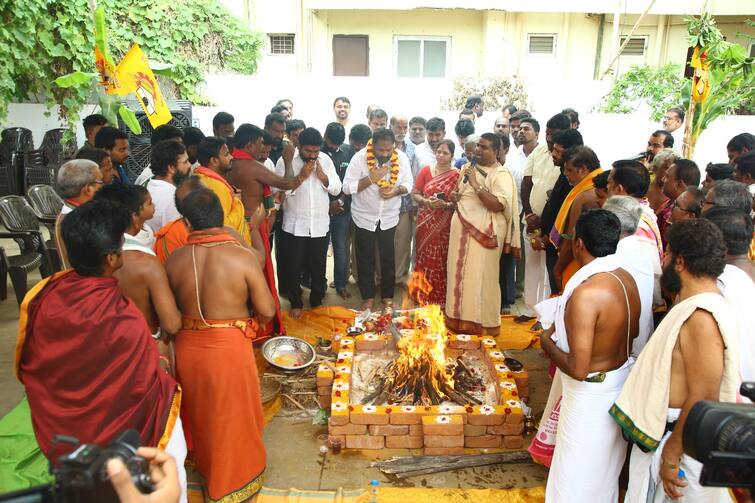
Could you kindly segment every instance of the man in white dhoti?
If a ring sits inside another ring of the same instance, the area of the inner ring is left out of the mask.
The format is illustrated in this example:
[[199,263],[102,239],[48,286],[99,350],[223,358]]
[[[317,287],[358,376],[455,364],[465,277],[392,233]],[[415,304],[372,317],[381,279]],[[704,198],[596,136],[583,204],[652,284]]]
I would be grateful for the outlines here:
[[[740,380],[737,321],[731,308],[717,288],[716,281],[725,268],[725,250],[723,234],[714,224],[704,219],[694,219],[676,223],[670,228],[661,281],[662,288],[677,297],[677,302],[660,324],[641,353],[610,413],[634,444],[631,454],[629,484],[625,502],[640,503],[665,501],[664,496],[674,499],[682,498],[685,503],[707,503],[729,501],[726,489],[700,486],[699,481],[701,464],[683,453],[683,430],[688,413],[694,404],[701,400],[735,402]],[[686,474],[684,479],[679,477],[680,468]]]
[[643,210],[640,204],[635,198],[628,196],[610,196],[602,207],[617,216],[621,224],[621,235],[616,251],[616,258],[620,266],[632,275],[639,292],[641,307],[638,336],[633,342],[631,355],[636,358],[647,342],[654,329],[653,310],[654,298],[661,299],[660,282],[661,266],[656,247],[635,235]]
[[631,345],[638,332],[641,306],[638,290],[631,275],[621,268],[615,254],[622,227],[617,217],[606,210],[596,209],[582,215],[576,225],[573,252],[581,267],[567,283],[563,294],[559,299],[554,327],[541,336],[541,346],[558,367],[556,382],[560,379],[562,396],[555,448],[546,488],[546,503],[616,502],[618,498],[618,477],[625,458],[626,443],[607,412],[618,395],[631,367]]

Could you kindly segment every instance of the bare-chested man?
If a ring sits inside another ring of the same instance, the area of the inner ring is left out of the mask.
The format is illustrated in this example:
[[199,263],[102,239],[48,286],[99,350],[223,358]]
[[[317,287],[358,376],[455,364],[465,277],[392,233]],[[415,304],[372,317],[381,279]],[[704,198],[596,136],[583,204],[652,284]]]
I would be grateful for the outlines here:
[[[284,148],[285,169],[283,178],[267,169],[263,164],[256,160],[263,145],[263,131],[259,127],[249,124],[242,124],[236,131],[233,141],[233,159],[229,176],[230,182],[240,190],[246,218],[250,221],[252,240],[258,239],[264,244],[266,259],[264,275],[278,307],[279,301],[275,283],[275,274],[271,259],[269,238],[270,234],[269,223],[266,218],[259,218],[260,209],[266,213],[275,208],[271,186],[283,190],[295,190],[307,178],[301,174],[293,176],[291,161],[293,157],[293,147]],[[277,332],[282,330],[280,308],[276,307]],[[266,334],[271,334],[276,328],[271,323]]]
[[558,368],[549,399],[550,406],[561,395],[558,433],[546,490],[546,502],[618,501],[618,477],[626,455],[626,443],[608,413],[629,373],[633,359],[629,359],[632,341],[638,334],[641,305],[638,291],[632,276],[621,268],[615,254],[622,227],[617,217],[608,211],[596,209],[583,214],[577,222],[572,246],[574,256],[581,267],[566,285],[563,295],[559,297],[554,328],[547,330],[541,337],[542,347]]
[[154,206],[149,193],[146,188],[134,185],[114,184],[102,188],[95,197],[96,200],[107,200],[120,205],[127,209],[131,216],[131,224],[124,235],[123,256],[123,267],[114,273],[120,290],[135,303],[144,316],[154,338],[160,341],[159,348],[161,356],[166,358],[162,361],[171,365],[171,353],[168,344],[181,327],[181,317],[171,290],[165,270],[152,249],[147,247],[134,237],[142,230],[145,221],[152,217]]
[[[701,464],[684,454],[683,431],[690,409],[700,400],[735,402],[740,381],[737,316],[718,289],[716,280],[724,269],[726,249],[721,231],[707,219],[692,219],[676,223],[670,227],[661,280],[662,288],[677,297],[674,305],[657,328],[640,355],[610,413],[636,445],[632,448],[628,491],[625,501],[633,503],[664,500],[662,491],[671,499],[699,503],[730,501],[726,489],[699,486]],[[684,471],[685,478],[678,477],[680,469]]]
[[190,232],[187,245],[173,252],[166,263],[167,273],[183,317],[183,327],[176,337],[177,378],[183,389],[182,408],[191,432],[198,470],[205,478],[210,499],[241,501],[254,496],[261,487],[265,463],[265,449],[262,437],[264,418],[259,390],[259,379],[252,349],[252,341],[257,331],[257,325],[269,322],[275,313],[275,305],[255,253],[241,244],[223,228],[223,209],[217,196],[209,189],[201,188],[188,194],[181,204]]

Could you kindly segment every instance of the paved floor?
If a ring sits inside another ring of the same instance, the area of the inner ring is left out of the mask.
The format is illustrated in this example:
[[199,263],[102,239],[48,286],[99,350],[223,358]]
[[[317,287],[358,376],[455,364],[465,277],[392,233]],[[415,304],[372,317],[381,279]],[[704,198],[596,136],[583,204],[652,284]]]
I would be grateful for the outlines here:
[[[384,484],[408,487],[481,488],[505,488],[544,485],[547,475],[546,469],[533,464],[503,465],[475,468],[412,478],[402,481],[390,480],[376,469],[368,466],[373,460],[422,453],[404,450],[360,451],[355,452],[343,451],[338,456],[330,453],[321,456],[319,449],[326,439],[327,427],[313,426],[310,418],[299,419],[275,417],[265,430],[265,441],[268,451],[268,468],[266,474],[266,485],[279,488],[294,487],[302,489],[334,489],[340,487],[351,489],[366,487],[373,478]],[[18,324],[18,306],[8,279],[9,297],[0,303],[0,417],[8,412],[21,398],[23,389],[14,374],[13,361]],[[524,363],[530,373],[530,404],[537,416],[542,412],[550,383],[538,350],[529,349],[512,353]],[[356,285],[350,284],[348,288],[353,297],[345,301],[329,288],[324,300],[325,304],[341,304],[353,309],[361,303]],[[0,244],[10,253],[16,253],[16,243],[0,239]],[[394,302],[400,306],[405,294],[404,288],[397,288]],[[37,271],[29,279],[30,287],[40,279]],[[329,257],[328,276],[332,277],[332,258]],[[283,301],[284,310],[289,308],[288,302]],[[514,306],[515,315],[519,306]]]

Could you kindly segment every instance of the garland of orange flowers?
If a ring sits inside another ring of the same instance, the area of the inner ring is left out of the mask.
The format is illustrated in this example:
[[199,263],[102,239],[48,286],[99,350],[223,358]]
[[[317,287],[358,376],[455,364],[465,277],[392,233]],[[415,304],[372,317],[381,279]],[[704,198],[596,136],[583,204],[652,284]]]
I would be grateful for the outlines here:
[[[388,180],[380,179],[377,183],[378,186],[382,188],[395,186],[398,180],[399,172],[399,163],[397,150],[394,148],[391,155],[390,164],[390,176]],[[379,168],[374,152],[372,138],[367,143],[366,150],[367,148],[366,155],[369,171],[372,171]]]

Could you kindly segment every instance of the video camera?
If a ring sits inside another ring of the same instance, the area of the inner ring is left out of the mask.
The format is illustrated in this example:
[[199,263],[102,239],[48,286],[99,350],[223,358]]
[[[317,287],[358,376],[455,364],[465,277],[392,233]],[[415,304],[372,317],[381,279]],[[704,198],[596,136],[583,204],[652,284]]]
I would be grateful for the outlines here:
[[[740,404],[700,401],[693,406],[687,417],[683,433],[684,452],[703,464],[699,482],[704,486],[711,486],[755,489],[755,407],[751,404]],[[744,382],[740,388],[740,394],[755,402],[755,382]]]
[[105,447],[94,444],[80,444],[78,440],[64,436],[56,436],[54,440],[56,446],[62,443],[75,444],[74,451],[60,457],[55,465],[51,464],[50,471],[56,480],[51,484],[15,492],[0,496],[0,502],[25,503],[111,503],[118,503],[119,499],[109,479],[106,468],[108,460],[116,458],[120,459],[128,469],[134,484],[142,494],[148,494],[155,491],[149,473],[149,462],[135,453],[140,444],[138,431],[131,429],[122,433],[113,441]]

